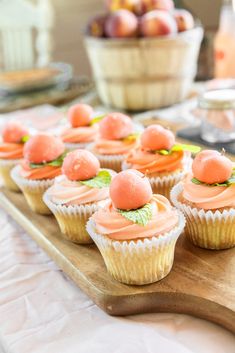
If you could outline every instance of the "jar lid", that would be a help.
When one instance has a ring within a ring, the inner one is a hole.
[[[221,89],[217,90],[213,90],[205,92],[199,99],[199,108],[203,109],[214,110],[226,110],[235,109],[235,89]]]

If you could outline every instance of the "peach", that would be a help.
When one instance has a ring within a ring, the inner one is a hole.
[[[152,196],[152,191],[150,183],[147,177],[143,174],[136,170],[128,169],[130,170],[123,171],[116,175],[112,180],[110,187],[110,197],[112,200],[113,204],[116,208],[124,210],[128,210],[137,209],[143,206],[151,200]]]
[[[132,37],[136,36],[138,28],[138,20],[136,16],[131,12],[127,10],[123,9],[122,9],[112,13],[107,19],[106,23],[105,24],[105,32],[108,37],[115,38],[123,38]]]
[[[58,158],[65,151],[65,147],[61,139],[57,137],[44,133],[39,134],[32,137],[25,143],[23,151],[24,157],[28,162],[38,164],[52,161]]]
[[[157,150],[170,150],[173,146],[175,143],[175,137],[173,133],[169,130],[166,129],[161,126],[156,124],[157,125],[152,125],[148,126],[142,134],[141,137],[141,146],[145,149],[154,151]]]
[[[194,19],[191,13],[188,11],[184,9],[176,9],[175,11],[174,9],[173,15],[175,19],[177,24],[178,30],[180,32],[192,29],[194,26]]]
[[[163,35],[168,35],[173,34],[177,32],[177,27],[175,19],[167,12],[165,11],[156,10],[149,12],[142,16],[140,22],[140,30],[141,34],[145,37],[153,37]]]
[[[107,139],[110,140],[116,140],[121,139],[126,137],[133,132],[133,125],[131,120],[130,117],[124,114],[115,112],[109,114],[104,118],[101,121],[99,125],[99,129],[101,138]]]
[[[77,104],[70,107],[68,113],[68,118],[72,127],[75,128],[89,125],[92,119],[92,115],[94,112],[92,107],[86,104]]]
[[[142,15],[150,11],[155,10],[159,10],[170,11],[174,9],[174,2],[171,0],[139,0],[135,7],[135,11],[138,15]]]
[[[87,29],[88,34],[95,37],[104,37],[105,35],[105,22],[107,18],[107,15],[99,15],[92,18],[89,23]]]
[[[231,177],[233,169],[233,163],[226,157],[217,151],[211,150],[204,150],[198,154],[194,160],[192,165],[192,169],[194,177],[200,181],[208,184],[221,183],[225,182]]]
[[[2,136],[3,142],[8,143],[20,143],[23,137],[29,134],[29,132],[27,128],[23,126],[22,125],[21,123],[13,121],[11,121],[5,125],[2,131]]]
[[[108,10],[108,11],[112,12],[117,10],[124,9],[128,10],[132,12],[134,12],[134,10],[136,6],[139,2],[139,0],[106,0],[106,6]]]
[[[63,174],[65,174],[68,179],[72,181],[79,181],[86,180],[90,179],[94,177],[98,174],[100,168],[100,164],[97,158],[90,152],[86,150],[78,149],[69,153],[68,153],[63,162],[62,169]]]

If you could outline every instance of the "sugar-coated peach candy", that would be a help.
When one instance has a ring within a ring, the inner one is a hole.
[[[25,158],[28,162],[38,164],[52,161],[56,159],[61,155],[62,155],[65,150],[64,144],[60,138],[44,133],[42,133],[37,135],[33,136],[25,143],[23,153]]]
[[[177,25],[175,20],[171,14],[165,11],[158,10],[154,10],[147,13],[141,17],[140,24],[140,31],[143,37],[154,37],[164,35],[168,35],[173,34],[177,32]]]
[[[150,183],[148,179],[143,174],[138,171],[130,169],[130,170],[123,171],[116,175],[113,179],[110,186],[110,196],[112,200],[114,206],[119,209],[126,210],[136,209],[141,207],[148,203],[152,197],[152,191]]]
[[[178,30],[180,32],[192,29],[194,26],[194,19],[191,13],[188,11],[184,9],[176,9],[173,13],[173,15],[175,19],[177,24]]]
[[[68,179],[72,181],[81,181],[90,179],[94,177],[98,174],[100,168],[100,164],[97,158],[90,152],[86,150],[80,149],[68,153],[63,162],[62,169],[63,174],[65,174]]]
[[[77,127],[88,126],[90,123],[92,119],[93,109],[92,107],[86,104],[77,104],[70,107],[68,113],[68,118],[72,127],[76,128]]]
[[[106,0],[106,6],[108,10],[112,12],[117,10],[124,9],[128,10],[133,12],[138,2],[139,4],[139,0]]]
[[[151,125],[147,127],[141,136],[141,146],[145,149],[154,151],[157,150],[170,150],[173,146],[175,143],[175,137],[173,133],[169,130],[157,124],[153,125]]]
[[[147,12],[154,10],[159,10],[170,11],[174,9],[174,2],[171,0],[139,0],[135,7],[135,10],[137,14],[142,15]]]
[[[8,143],[20,143],[23,137],[28,135],[29,133],[28,129],[25,127],[20,123],[19,122],[11,121],[5,125],[2,132],[2,136],[3,142]]]
[[[193,162],[192,166],[193,176],[200,181],[208,184],[221,183],[225,182],[231,177],[233,168],[233,164],[230,159],[229,159],[217,151],[211,150],[204,150],[197,155]]]
[[[136,36],[138,28],[138,20],[136,16],[131,12],[127,10],[123,9],[122,9],[112,13],[107,19],[105,25],[105,32],[108,37],[113,38],[123,38],[132,37]]]
[[[126,114],[118,113],[114,112],[109,114],[104,118],[101,121],[99,125],[100,134],[101,138],[107,139],[110,140],[116,140],[121,139],[126,137],[133,132],[133,126],[132,121],[129,116],[125,115]]]

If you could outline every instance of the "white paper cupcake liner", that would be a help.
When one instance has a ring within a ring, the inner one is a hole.
[[[21,190],[23,193],[26,199],[28,204],[33,211],[37,213],[44,214],[46,215],[51,213],[47,206],[46,205],[43,201],[43,197],[42,199],[44,193],[49,187],[53,185],[54,181],[54,179],[37,180],[31,180],[24,178],[20,176],[20,172],[21,166],[17,165],[19,166],[14,167],[11,172],[11,176],[12,178]]]
[[[175,245],[178,238],[185,226],[185,220],[183,214],[178,210],[179,221],[178,225],[171,231],[165,234],[155,237],[134,241],[122,241],[112,240],[107,236],[99,234],[96,231],[95,223],[91,217],[87,224],[87,230],[99,249],[104,259],[108,272],[117,280],[123,283],[130,284],[141,285],[155,282],[165,277],[170,271],[173,265]]]
[[[65,147],[68,152],[78,149],[86,149],[86,148],[90,143],[91,142],[77,143],[67,143],[66,141],[65,146]]]
[[[11,176],[11,171],[14,167],[18,165],[21,160],[19,159],[14,160],[10,160],[0,159],[0,174],[2,178],[3,182],[3,185],[8,189],[15,192],[20,192],[20,190],[16,183],[14,181]]]
[[[98,154],[93,151],[93,148],[94,144],[92,143],[87,146],[87,149],[90,151],[96,156],[99,161],[102,168],[112,169],[113,170],[117,172],[120,172],[122,169],[122,164],[126,156],[126,154],[118,155],[104,155]]]
[[[179,201],[179,195],[181,195],[183,190],[183,184],[179,183],[172,189],[171,194],[171,200],[174,205],[183,212],[186,218],[186,228],[185,232],[190,241],[195,245],[207,249],[211,249],[220,250],[230,248],[235,246],[235,209],[233,208],[221,210],[209,210],[199,209],[191,206],[185,203]]]
[[[59,205],[52,202],[49,195],[50,189],[48,189],[45,193],[43,197],[44,202],[55,216],[59,225],[63,237],[70,241],[80,244],[89,244],[93,242],[86,229],[86,224],[88,220],[92,215],[94,213],[108,201],[106,200],[100,201],[95,203],[82,205],[68,205],[70,206],[63,205]]]

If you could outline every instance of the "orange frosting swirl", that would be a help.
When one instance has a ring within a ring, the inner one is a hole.
[[[151,174],[161,172],[169,172],[174,171],[178,169],[183,169],[183,160],[186,156],[184,152],[180,151],[174,152],[168,155],[162,155],[158,153],[149,152],[141,148],[132,151],[127,157],[126,162],[130,167],[139,171],[145,174]]]
[[[120,155],[129,153],[132,149],[137,147],[138,143],[137,139],[129,141],[127,140],[113,140],[99,139],[94,143],[93,147],[93,151],[96,153],[103,155]]]
[[[46,165],[36,168],[31,168],[29,163],[25,160],[21,163],[21,167],[20,174],[23,178],[34,180],[51,179],[52,179],[60,175],[61,175],[61,167],[57,167]]]
[[[83,184],[78,181],[69,181],[66,177],[62,175],[61,177],[57,179],[54,185],[48,190],[48,194],[51,199],[55,204],[64,205],[78,205],[101,201],[107,199],[109,196],[109,187],[99,188],[92,188]]]
[[[1,144],[0,145],[0,159],[19,159],[23,158],[23,149],[24,145],[23,144],[13,143],[3,143]]]
[[[72,143],[93,142],[97,137],[98,135],[98,126],[96,126],[98,124],[93,125],[95,126],[82,127],[73,128],[69,128],[62,132],[61,137],[63,141],[63,142]]]
[[[134,239],[155,237],[166,233],[170,231],[177,225],[179,220],[177,212],[170,204],[168,200],[164,196],[160,195],[154,195],[150,202],[152,206],[152,219],[148,222],[146,226],[142,226],[134,223],[127,219],[116,210],[110,200],[105,207],[97,211],[92,217],[96,225],[96,231],[101,234],[105,235],[114,240],[132,240]]]
[[[185,181],[184,184],[183,197],[188,201],[194,203],[196,207],[201,208],[206,210],[222,208],[227,207],[235,207],[235,185],[231,185],[227,187],[225,186],[215,186],[199,185],[195,184],[191,181],[193,177],[190,174]]]

